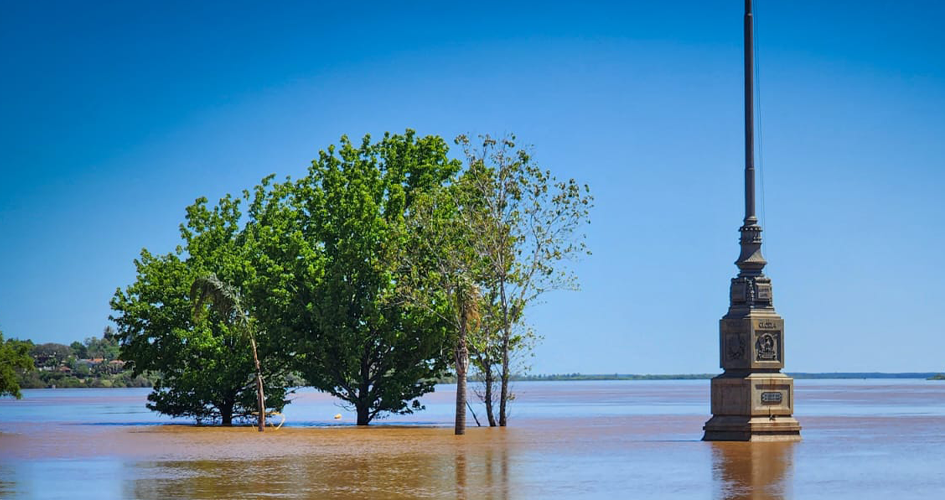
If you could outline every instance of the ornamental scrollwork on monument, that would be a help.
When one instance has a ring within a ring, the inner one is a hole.
[[[772,289],[770,280],[764,277],[758,278],[742,277],[732,279],[730,298],[732,304],[744,304],[751,308],[758,307],[770,307],[772,303]]]

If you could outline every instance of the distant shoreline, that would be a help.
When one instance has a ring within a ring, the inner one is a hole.
[[[639,374],[575,374],[513,376],[512,381],[580,381],[639,380],[706,380],[715,377],[719,373],[709,374],[669,374],[665,375]],[[843,372],[821,373],[789,372],[786,374],[796,379],[912,379],[945,380],[945,375],[938,372],[906,372],[896,373],[874,372]]]
[[[516,375],[511,377],[512,382],[571,381],[634,381],[685,380],[709,380],[719,374],[590,374],[572,373],[572,374],[534,375]],[[945,380],[945,374],[937,372],[904,372],[896,373],[874,372],[846,372],[824,373],[790,372],[786,374],[796,379],[850,380],[855,379],[908,379]],[[455,383],[455,379],[451,377],[445,377],[437,380],[438,383],[449,384]],[[108,387],[69,387],[78,389],[87,388],[105,389]],[[55,387],[47,387],[45,388],[29,388],[32,389],[55,389]]]

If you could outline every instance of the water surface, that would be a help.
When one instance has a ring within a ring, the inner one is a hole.
[[[355,428],[353,416],[330,397],[310,390],[299,391],[286,409],[287,425],[281,429],[260,434],[251,428],[198,427],[157,415],[143,408],[148,389],[72,389],[24,391],[24,400],[0,399],[0,498],[254,498],[264,497],[448,498],[682,498],[733,499],[942,498],[945,491],[945,383],[916,380],[796,381],[796,415],[803,427],[801,443],[701,443],[701,426],[708,417],[709,381],[518,382],[509,429],[471,428],[464,438],[451,435],[453,386],[445,385],[423,399],[428,410],[412,415],[391,417],[367,428]]]

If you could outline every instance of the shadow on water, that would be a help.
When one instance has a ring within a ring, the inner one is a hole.
[[[712,461],[713,481],[716,486],[716,498],[728,500],[779,500],[791,498],[790,484],[792,479],[794,450],[796,443],[768,443],[712,442]]]

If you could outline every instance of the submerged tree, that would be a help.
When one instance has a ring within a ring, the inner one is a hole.
[[[256,367],[251,354],[245,347],[245,332],[220,310],[209,309],[198,318],[194,317],[195,301],[191,294],[194,283],[212,273],[229,283],[251,284],[255,273],[252,264],[254,249],[252,233],[241,227],[239,202],[226,195],[211,211],[203,197],[187,209],[187,221],[180,226],[183,243],[174,254],[154,255],[145,249],[136,261],[137,280],[124,290],[117,290],[111,304],[121,346],[121,356],[133,369],[136,375],[146,372],[157,372],[159,378],[148,398],[150,409],[172,416],[192,417],[199,421],[218,420],[224,425],[231,425],[235,417],[249,417],[258,406]],[[285,404],[284,364],[272,362],[264,366],[266,407],[279,411]],[[264,342],[260,345],[261,357],[278,351]]]
[[[29,354],[31,346],[30,342],[25,342],[14,339],[8,339],[4,341],[2,332],[0,332],[0,396],[9,395],[21,400],[22,396],[18,379],[18,371],[29,371],[34,369],[33,360]]]
[[[458,435],[464,434],[466,429],[467,379],[471,344],[478,345],[478,339],[469,337],[478,331],[480,300],[478,281],[481,275],[481,261],[470,238],[474,237],[468,218],[475,217],[470,211],[478,210],[476,200],[467,198],[461,184],[453,184],[419,197],[407,221],[406,248],[403,275],[399,282],[399,291],[408,303],[421,307],[441,318],[448,327],[453,338],[453,363],[456,374],[456,402],[454,432]]]
[[[434,380],[446,366],[448,341],[444,322],[426,309],[400,301],[396,292],[406,245],[404,226],[419,195],[445,183],[460,165],[446,156],[448,146],[439,136],[418,137],[410,129],[403,135],[387,134],[374,144],[367,135],[359,146],[342,137],[340,146],[321,151],[304,178],[258,189],[251,215],[259,222],[257,240],[262,249],[257,277],[269,292],[257,305],[265,313],[257,316],[267,332],[288,340],[294,347],[294,366],[312,386],[340,398],[357,412],[357,425],[365,425],[384,413],[409,413],[420,407],[417,397],[433,390]]]
[[[487,294],[494,301],[488,306],[496,321],[484,323],[496,327],[493,335],[486,338],[495,342],[493,347],[486,346],[480,357],[485,378],[491,377],[493,366],[500,365],[499,426],[507,425],[507,406],[511,396],[509,385],[515,350],[528,349],[534,340],[523,323],[525,308],[545,292],[556,289],[577,289],[577,279],[565,265],[567,261],[588,253],[582,228],[589,222],[589,213],[593,200],[586,185],[582,187],[574,179],[559,181],[547,171],[539,168],[526,149],[516,148],[514,135],[495,140],[488,136],[480,136],[481,144],[475,144],[465,135],[455,140],[464,150],[467,166],[461,181],[480,203],[477,218],[469,220],[477,253],[486,261],[485,282],[490,289]],[[492,398],[487,396],[484,401],[488,409]],[[491,359],[494,352],[501,359]],[[492,385],[486,382],[486,392]]]

